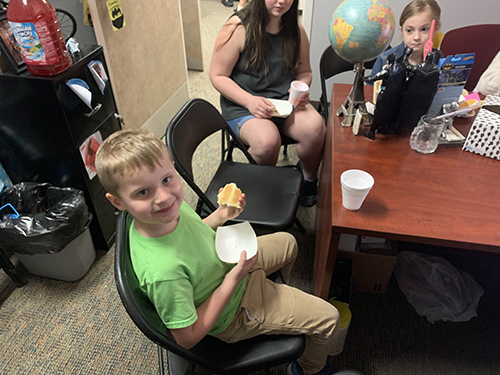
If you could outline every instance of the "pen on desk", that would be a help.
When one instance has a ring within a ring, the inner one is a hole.
[[[456,136],[460,138],[461,138],[461,134],[452,127],[450,127],[449,130]]]
[[[473,108],[468,107],[468,108],[461,109],[453,112],[451,112],[437,116],[433,119],[437,120],[452,117],[456,116],[460,114],[464,114],[470,112]]]

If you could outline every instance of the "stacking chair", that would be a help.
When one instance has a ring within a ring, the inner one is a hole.
[[[500,50],[500,24],[481,24],[458,28],[446,32],[441,43],[440,49],[444,56],[460,54],[461,53],[475,53],[475,60],[464,88],[470,91],[474,90],[481,75],[485,71],[496,55]]]
[[[10,261],[9,254],[6,252],[0,247],[0,269],[3,269],[6,274],[10,277],[17,287],[21,287],[25,285],[25,283],[21,277],[19,275],[14,264]]]
[[[222,142],[222,150],[225,160],[232,161],[233,159],[233,152],[235,148],[241,149],[242,146],[247,151],[249,147],[241,142],[237,143],[231,136],[229,133],[224,131],[225,136]],[[281,134],[281,144],[283,147],[283,156],[288,154],[287,150],[287,146],[297,142],[291,138],[285,136],[285,135]],[[250,162],[254,164],[258,164],[251,158]]]
[[[200,216],[205,217],[217,208],[217,196],[219,189],[232,181],[246,194],[246,205],[244,210],[232,223],[247,221],[256,228],[274,231],[289,229],[295,222],[301,231],[305,230],[296,217],[302,183],[302,173],[295,168],[257,165],[253,160],[241,141],[234,133],[217,109],[212,104],[202,99],[196,98],[188,101],[179,111],[171,121],[167,128],[166,135],[166,142],[171,152],[177,171],[198,196],[199,200],[196,211]],[[222,141],[225,141],[225,133],[229,134],[231,141],[235,142],[248,159],[249,163],[240,163],[225,159],[223,150],[220,163],[206,190],[201,189],[193,172],[193,154],[202,141],[216,132],[221,132]]]
[[[158,346],[159,366],[159,373],[164,374],[163,348],[167,350],[167,356],[168,374],[173,375],[179,375],[187,373],[194,373],[194,366],[198,366],[202,369],[211,373],[224,375],[235,374],[244,374],[256,371],[267,370],[271,367],[290,362],[301,356],[305,347],[305,339],[303,335],[298,336],[280,335],[263,335],[232,344],[228,344],[212,336],[207,336],[200,342],[189,350],[182,347],[175,342],[171,333],[162,322],[154,306],[140,288],[139,283],[131,263],[129,241],[129,230],[132,220],[131,216],[126,212],[121,212],[117,218],[114,271],[116,284],[120,297],[125,308],[132,320],[142,333]]]
[[[331,46],[328,46],[324,51],[320,59],[320,65],[319,67],[322,93],[321,92],[320,101],[318,110],[325,120],[325,124],[327,124],[329,112],[328,99],[328,93],[326,83],[328,79],[336,75],[345,72],[354,70],[354,64],[342,58],[335,52]],[[372,69],[377,58],[364,63],[365,69]]]

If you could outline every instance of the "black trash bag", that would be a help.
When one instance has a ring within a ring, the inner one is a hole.
[[[4,191],[0,197],[0,207],[10,202],[19,214],[19,218],[0,220],[0,246],[16,253],[33,255],[38,254],[50,254],[59,252],[70,242],[87,229],[92,218],[85,201],[82,191],[71,187],[57,187],[47,183],[22,182]]]

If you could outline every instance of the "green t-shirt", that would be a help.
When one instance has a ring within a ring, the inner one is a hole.
[[[139,234],[132,224],[130,230],[130,247],[132,264],[142,289],[154,304],[159,315],[167,328],[173,329],[187,327],[193,324],[197,319],[196,308],[204,302],[221,284],[225,275],[234,265],[224,263],[218,258],[215,247],[215,231],[205,224],[189,205],[183,202],[180,209],[180,218],[176,229],[170,234],[156,238],[147,238]],[[224,331],[231,322],[239,306],[244,290],[246,282],[246,277],[238,286],[209,334],[215,335]]]

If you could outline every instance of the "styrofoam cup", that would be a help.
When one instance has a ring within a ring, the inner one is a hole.
[[[369,192],[374,184],[374,178],[368,173],[364,171],[355,169],[344,171],[341,176],[342,196],[342,203],[345,208],[349,210],[359,210]]]
[[[290,88],[289,103],[295,106],[297,105],[300,99],[303,95],[309,91],[309,86],[305,83],[301,81],[295,80],[296,81],[292,81]]]

